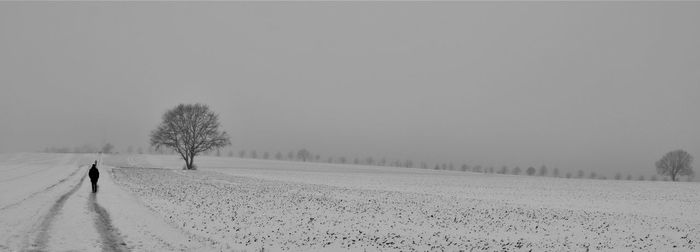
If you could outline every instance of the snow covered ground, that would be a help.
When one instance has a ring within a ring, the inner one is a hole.
[[[95,160],[100,160],[100,156],[92,154],[83,155],[73,154],[44,154],[20,153],[18,154],[0,154],[0,251],[167,251],[180,250],[199,251],[214,250],[190,237],[180,230],[168,224],[158,215],[151,211],[130,193],[116,186],[112,181],[111,168],[100,163],[98,167],[101,173],[98,193],[92,194],[90,183],[86,176],[89,165]]]
[[[695,183],[676,183],[641,181],[586,180],[500,175],[414,169],[208,157],[199,157],[195,161],[201,168],[197,171],[182,171],[182,162],[176,156],[135,155],[106,157],[105,163],[119,167],[141,167],[113,169],[116,184],[137,196],[141,202],[168,223],[190,237],[219,249],[315,251],[338,250],[371,251],[382,250],[409,251],[413,250],[566,251],[606,250],[613,251],[697,251],[700,238],[700,186]]]

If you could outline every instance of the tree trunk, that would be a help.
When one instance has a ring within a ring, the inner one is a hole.
[[[189,159],[189,162],[187,166],[188,170],[194,170],[193,162],[194,156],[193,154]]]

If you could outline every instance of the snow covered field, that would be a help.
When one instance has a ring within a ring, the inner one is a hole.
[[[695,183],[562,179],[399,168],[208,157],[197,158],[198,171],[183,171],[181,161],[175,156],[142,155],[101,157],[97,155],[19,153],[0,155],[0,251],[257,251],[262,250],[315,251],[415,251],[434,250],[541,251],[697,251],[700,238],[700,187]],[[98,194],[91,194],[89,182],[85,177],[88,166],[93,160],[100,160],[100,185]]]
[[[99,164],[100,171],[99,190],[97,194],[92,194],[89,179],[85,178],[89,165],[95,160],[100,160],[100,156],[92,154],[49,154],[20,153],[16,154],[0,154],[0,251],[170,251],[177,250],[200,251],[212,250],[206,246],[193,240],[180,230],[169,225],[156,214],[151,211],[131,194],[116,186],[111,179],[111,167]]]
[[[114,169],[113,174],[116,184],[137,196],[141,202],[173,227],[201,242],[223,250],[234,248],[252,251],[262,249],[299,251],[320,250],[345,250],[364,251],[385,250],[408,251],[412,250],[567,251],[605,250],[614,251],[697,251],[700,238],[700,186],[695,183],[678,183],[639,181],[585,180],[485,174],[414,169],[208,157],[199,157],[195,161],[201,168],[197,171],[182,171],[182,162],[176,156],[108,156],[104,163],[119,167],[147,167]]]

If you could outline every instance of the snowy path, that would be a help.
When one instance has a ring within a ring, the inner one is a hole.
[[[91,193],[90,183],[86,176],[89,166],[83,165],[68,173],[68,177],[54,176],[53,182],[49,182],[49,176],[44,177],[44,184],[30,179],[25,182],[25,190],[18,190],[13,193],[22,195],[4,195],[15,201],[7,201],[0,205],[0,251],[175,251],[210,250],[200,243],[192,240],[181,231],[168,225],[131,195],[115,185],[112,180],[111,167],[100,165],[99,193]],[[40,174],[54,170],[55,163],[43,167],[33,167],[26,172]],[[0,161],[0,173],[9,170],[15,172],[17,168],[4,166]],[[25,180],[34,176],[23,174],[15,177]],[[58,166],[78,166],[74,163]],[[69,163],[83,159],[70,159]]]

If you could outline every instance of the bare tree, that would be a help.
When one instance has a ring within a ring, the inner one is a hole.
[[[254,150],[252,150],[251,153],[251,158],[253,159],[257,159],[258,157],[257,152]]]
[[[546,166],[544,165],[542,165],[539,170],[538,173],[539,176],[546,176],[548,172],[548,170]]]
[[[246,151],[244,150],[240,150],[239,153],[238,152],[240,158],[245,158],[246,154]]]
[[[308,150],[304,149],[302,149],[297,152],[297,159],[301,160],[301,161],[305,162],[310,159],[311,159],[311,154]]]
[[[501,174],[507,174],[508,172],[508,167],[504,165],[505,166],[502,166],[498,173]]]
[[[230,145],[230,140],[228,134],[219,130],[220,124],[218,120],[218,115],[209,109],[207,105],[199,104],[181,104],[163,114],[161,125],[151,132],[150,140],[150,144],[157,149],[164,147],[174,150],[185,160],[185,169],[195,169],[193,161],[196,156],[201,153]]]
[[[294,160],[294,152],[292,151],[290,151],[287,156],[288,160]]]
[[[591,172],[589,178],[589,179],[593,179],[597,178],[597,174],[595,172]]]
[[[526,172],[528,176],[532,176],[533,175],[536,173],[536,169],[535,168],[531,166],[532,167],[527,168]]]
[[[281,152],[277,152],[275,155],[275,159],[278,160],[282,160],[283,156]]]
[[[583,170],[578,170],[577,174],[577,178],[583,178],[585,173],[584,172]]]
[[[614,177],[615,180],[621,180],[622,178],[622,177],[621,173],[617,173]]]
[[[481,165],[477,165],[475,166],[474,166],[472,171],[475,172],[482,172],[482,167]]]
[[[666,153],[660,160],[656,162],[657,174],[664,176],[670,176],[672,181],[678,181],[678,176],[688,175],[689,176],[693,174],[692,167],[693,157],[684,150],[676,150]]]
[[[345,164],[347,161],[346,157],[341,157],[340,156],[339,161],[341,164]]]
[[[639,175],[641,176],[637,179],[640,181],[644,181],[645,179],[646,178],[642,175]]]
[[[522,172],[520,167],[518,166],[516,166],[513,170],[513,174],[516,175],[520,175],[521,171]]]
[[[263,159],[267,159],[266,160],[270,158],[270,156],[269,152],[264,152],[263,157]]]
[[[571,172],[567,172],[565,175],[565,178],[570,179],[572,176]]]
[[[114,147],[111,143],[107,143],[102,147],[101,151],[102,153],[106,153],[107,154],[112,153],[112,151],[114,148]]]
[[[559,170],[558,168],[554,168],[552,173],[553,177],[559,177]]]
[[[632,180],[633,178],[631,174],[628,174],[626,178],[626,180]]]

